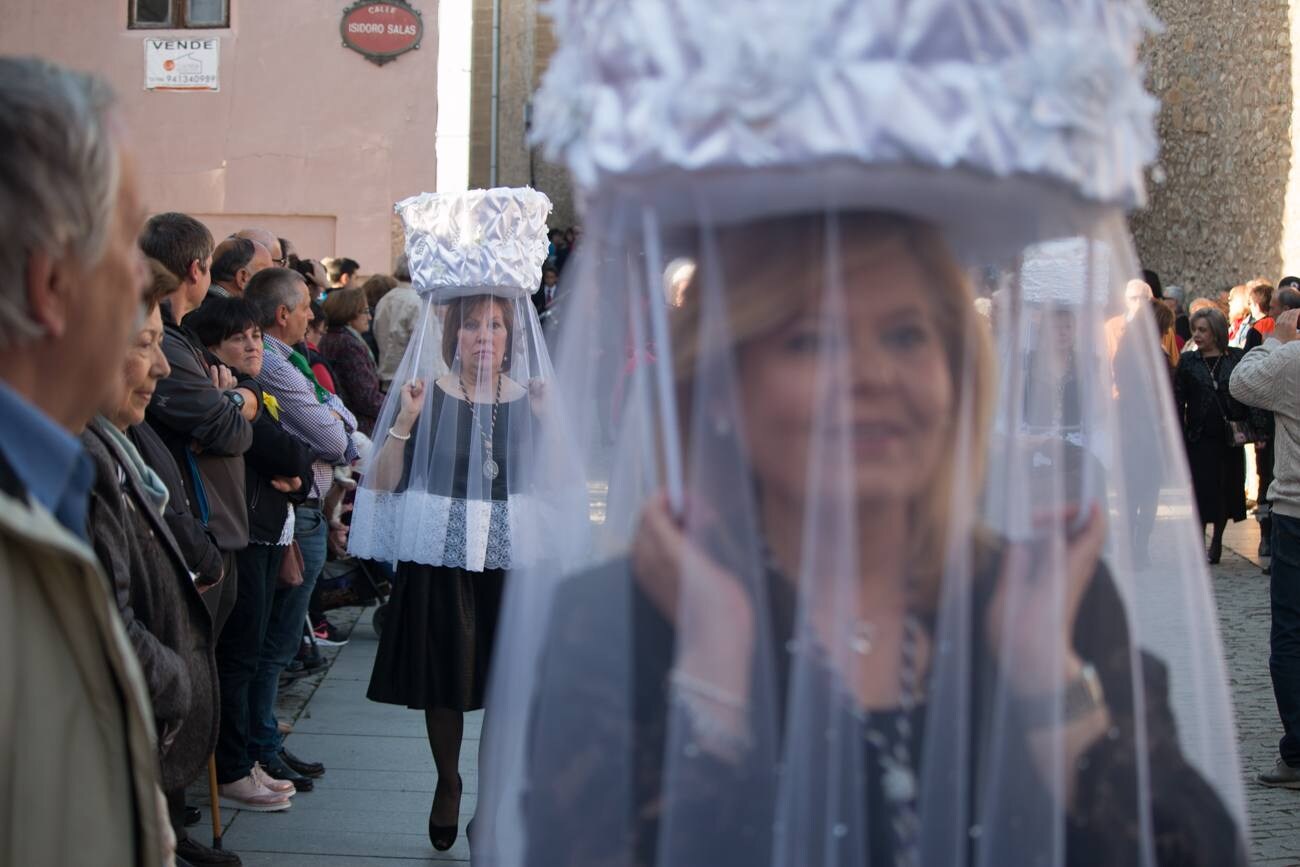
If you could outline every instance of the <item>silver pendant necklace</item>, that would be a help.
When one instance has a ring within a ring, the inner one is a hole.
[[[492,409],[491,426],[488,431],[484,431],[475,405],[471,399],[465,386],[463,379],[458,378],[463,398],[469,409],[482,440],[484,458],[482,464],[482,473],[489,481],[494,480],[500,475],[500,468],[494,458],[494,436],[500,399],[501,385],[502,376],[498,373],[495,397]]]
[[[899,711],[894,715],[892,739],[885,734],[886,722],[862,707],[853,712],[861,726],[863,738],[872,747],[888,815],[889,827],[895,844],[893,864],[897,867],[915,867],[919,862],[920,820],[916,805],[919,787],[912,748],[913,725],[912,717],[919,700],[918,651],[922,626],[916,615],[909,613],[904,616],[902,641],[900,647],[900,690]],[[875,624],[865,619],[857,619],[847,631],[848,647],[854,653],[865,658],[873,652],[877,632]],[[788,581],[767,545],[763,552],[766,569],[783,581]],[[836,836],[847,831],[847,825],[836,824]]]
[[[861,718],[864,739],[874,750],[880,774],[881,788],[890,816],[890,826],[896,846],[894,863],[900,867],[914,867],[918,862],[920,821],[915,805],[919,789],[912,749],[912,715],[918,700],[917,651],[921,626],[916,617],[908,613],[903,621],[903,638],[900,649],[900,709],[894,716],[894,737],[892,743],[870,711],[864,711]]]

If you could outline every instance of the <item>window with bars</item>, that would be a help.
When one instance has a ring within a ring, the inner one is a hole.
[[[136,29],[165,28],[192,29],[207,28],[225,28],[229,26],[229,0],[130,0],[129,26]]]

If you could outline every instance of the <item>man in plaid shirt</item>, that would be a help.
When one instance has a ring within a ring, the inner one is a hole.
[[[296,508],[294,538],[301,548],[304,564],[304,582],[296,588],[281,588],[276,592],[266,638],[250,693],[250,752],[272,776],[287,780],[299,776],[318,777],[324,773],[324,765],[299,759],[284,749],[274,714],[279,673],[293,660],[300,644],[310,598],[325,561],[328,525],[321,508],[332,484],[334,466],[349,464],[358,456],[350,438],[358,423],[339,399],[317,384],[306,358],[292,348],[303,340],[311,317],[309,289],[300,274],[285,268],[268,268],[255,275],[245,289],[245,299],[257,310],[265,344],[265,358],[258,382],[278,402],[283,429],[307,445],[316,458],[313,465],[314,487],[305,503]]]

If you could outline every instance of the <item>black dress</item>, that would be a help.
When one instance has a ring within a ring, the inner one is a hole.
[[[657,867],[664,764],[670,718],[666,685],[674,659],[675,630],[632,579],[627,561],[617,561],[569,580],[554,606],[540,678],[548,689],[535,700],[523,804],[528,840],[527,867]],[[1183,756],[1168,699],[1168,672],[1157,659],[1142,653],[1142,703],[1147,728],[1140,739],[1136,730],[1131,646],[1123,603],[1105,567],[1099,569],[1083,599],[1076,625],[1075,650],[1099,672],[1113,721],[1112,735],[1097,742],[1080,761],[1075,800],[1064,829],[1065,862],[1072,867],[1135,867],[1145,863],[1137,799],[1139,767],[1147,766],[1155,867],[1245,867],[1244,836],[1216,793]],[[716,827],[699,862],[770,866],[773,861],[773,807],[759,799],[737,799],[738,791],[771,791],[773,769],[732,765],[721,760],[696,760],[680,769],[676,790],[690,801],[675,807]],[[767,575],[773,647],[780,648],[793,629],[794,591],[780,576]],[[982,622],[1000,566],[999,550],[983,545],[977,557],[972,622]],[[868,817],[864,836],[870,864],[894,864],[898,849],[892,828],[877,812]],[[1027,815],[1012,817],[1012,823],[1051,822],[1059,810],[1037,778],[1002,782],[1043,796],[1023,798]],[[974,683],[972,718],[986,723],[972,728],[970,786],[978,786],[978,740],[989,724]],[[865,803],[884,803],[874,749],[865,748]],[[977,680],[996,675],[983,640],[973,640],[971,674]],[[783,707],[790,676],[788,660],[778,652],[776,707]],[[800,863],[821,864],[841,844],[821,839]],[[620,630],[631,627],[632,661],[616,653],[592,653],[592,648],[630,641]],[[1026,848],[1009,867],[1055,862],[1052,854]],[[925,705],[912,712],[913,737],[924,731]],[[824,802],[808,806],[813,815],[829,815],[832,793],[823,793]],[[579,733],[569,750],[554,749],[566,733]],[[569,675],[558,684],[545,675],[554,665]],[[921,760],[920,741],[912,741],[910,755]],[[824,766],[824,752],[809,759],[811,767]],[[893,731],[891,714],[878,727]]]
[[[480,571],[399,561],[396,581],[367,693],[369,700],[421,709],[476,710],[482,708],[506,578],[505,568],[490,568]],[[499,475],[492,482],[492,501],[505,503],[510,486],[510,471],[506,459],[513,414],[530,411],[526,398],[500,405],[493,437],[493,451],[499,465]],[[455,485],[449,496],[464,499],[469,460],[470,436],[475,429],[468,404],[456,400],[460,437],[456,444]],[[413,434],[406,446],[403,475],[396,490],[405,491],[410,475],[415,443],[420,438]],[[441,418],[446,393],[435,386],[428,417]],[[464,542],[463,524],[457,533],[457,513],[449,516],[448,546]]]
[[[1245,483],[1246,479],[1244,448],[1229,445],[1228,419],[1245,420],[1249,411],[1229,394],[1229,381],[1233,370],[1243,354],[1239,349],[1229,349],[1228,353],[1215,359],[1206,359],[1198,349],[1182,355],[1174,379],[1174,389],[1179,419],[1182,425],[1199,516],[1201,524],[1219,524],[1246,519]]]

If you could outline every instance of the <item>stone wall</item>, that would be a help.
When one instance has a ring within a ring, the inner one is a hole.
[[[1164,102],[1159,121],[1162,157],[1152,179],[1149,206],[1131,221],[1144,267],[1156,270],[1165,284],[1181,284],[1195,294],[1208,294],[1260,274],[1275,282],[1281,275],[1286,201],[1291,160],[1292,70],[1289,0],[1152,0],[1153,9],[1166,25],[1166,32],[1153,38],[1147,50],[1151,88]]]
[[[501,0],[500,74],[498,112],[499,123],[496,182],[500,186],[531,186],[546,193],[555,206],[550,222],[552,227],[567,227],[576,221],[572,188],[565,168],[544,161],[539,152],[527,146],[527,121],[531,98],[539,83],[556,44],[548,21],[539,11],[537,0]],[[487,187],[491,176],[491,112],[492,0],[474,0],[471,106],[470,187]]]

